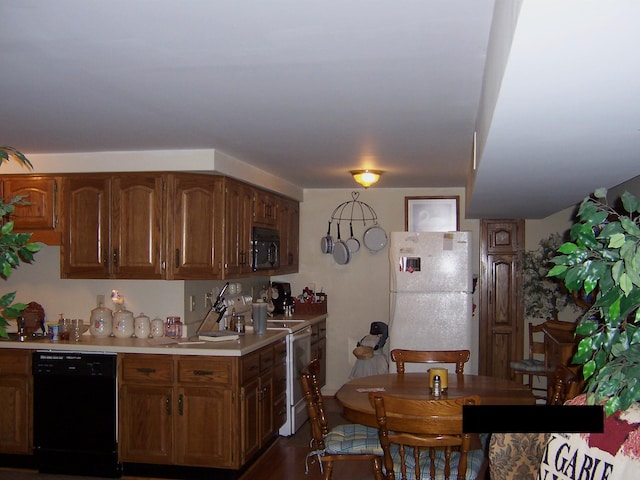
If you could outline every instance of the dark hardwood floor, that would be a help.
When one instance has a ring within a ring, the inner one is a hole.
[[[322,480],[323,476],[316,461],[309,464],[309,473],[305,476],[305,458],[309,451],[310,429],[307,421],[296,434],[290,437],[279,437],[245,472],[239,480],[287,480],[291,479]],[[349,480],[374,479],[370,462],[362,462],[350,461],[348,462],[337,462],[333,471],[332,480]],[[5,468],[0,467],[0,480],[78,480],[82,478],[77,476],[42,474],[32,470]],[[325,398],[325,405],[330,427],[346,422],[341,415],[341,406],[332,398]],[[125,475],[120,480],[163,480],[158,478],[140,477],[129,476]],[[102,480],[95,477],[86,480]]]

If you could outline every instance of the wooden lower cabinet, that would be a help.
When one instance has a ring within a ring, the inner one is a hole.
[[[281,380],[282,370],[280,366],[281,353],[283,347],[286,356],[286,345],[283,340],[274,345],[270,345],[241,359],[241,385],[240,392],[241,414],[241,463],[245,463],[252,458],[255,454],[275,436],[286,419],[286,410],[282,416],[284,405],[282,401],[282,388]],[[286,388],[286,369],[285,371],[285,390]]]
[[[318,378],[320,387],[326,386],[326,369],[327,371],[326,362],[326,319],[325,319],[312,325],[311,350],[311,358],[320,360],[320,370]]]
[[[32,454],[32,442],[31,427],[32,421],[31,394],[32,390],[31,369],[31,351],[25,350],[0,350],[0,454]]]
[[[119,457],[122,462],[129,463],[160,464],[231,469],[239,469],[256,455],[264,445],[272,439],[285,420],[275,412],[274,393],[280,391],[279,383],[274,378],[274,350],[275,343],[242,357],[226,357],[126,354],[120,355],[119,424]]]

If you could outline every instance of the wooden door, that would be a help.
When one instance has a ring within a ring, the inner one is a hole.
[[[481,220],[481,241],[480,340],[480,374],[509,379],[510,377],[509,362],[523,357],[523,347],[524,317],[522,295],[522,275],[519,258],[524,247],[524,222],[520,220]]]
[[[223,179],[218,176],[201,176],[173,175],[168,202],[173,213],[168,222],[168,229],[172,230],[167,261],[171,265],[169,279],[213,279],[222,277],[223,209]]]
[[[251,232],[253,217],[254,192],[250,186],[227,178],[225,182],[225,222],[224,245],[224,278],[232,278],[251,273]]]
[[[108,175],[96,174],[98,175],[77,175],[65,177],[63,181],[63,234],[61,250],[61,277],[66,278],[109,278],[111,271],[111,253],[109,217],[110,213],[111,181]]]
[[[165,176],[158,174],[123,174],[113,178],[111,213],[111,223],[113,275],[118,278],[145,279],[163,279],[165,262],[164,255],[164,196]]]
[[[235,436],[232,425],[233,415],[231,390],[227,387],[196,387],[188,386],[178,388],[177,392],[176,431],[176,463],[181,465],[198,466],[208,466],[220,468],[233,468],[233,448]]]
[[[119,408],[119,445],[120,453],[119,457],[121,461],[157,464],[168,464],[173,463],[173,433],[172,420],[177,408],[174,404],[173,388],[169,386],[163,386],[127,384],[121,386]]]

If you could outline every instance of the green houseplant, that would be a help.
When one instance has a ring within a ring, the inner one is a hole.
[[[591,306],[579,320],[575,333],[581,337],[573,362],[583,366],[583,375],[586,381],[587,401],[592,404],[605,401],[605,413],[609,415],[619,410],[627,410],[631,404],[640,401],[640,203],[635,196],[627,192],[622,195],[618,204],[610,205],[607,200],[607,190],[602,188],[595,191],[593,195],[584,199],[577,212],[577,220],[570,230],[570,240],[562,245],[552,260],[555,265],[547,274],[562,279],[569,290],[590,299]]]
[[[524,251],[522,260],[523,272],[524,312],[527,318],[549,319],[558,320],[559,313],[567,308],[572,309],[577,314],[579,310],[573,301],[571,294],[559,279],[547,275],[553,266],[551,259],[555,256],[557,249],[563,244],[563,236],[559,233],[551,233],[550,235],[540,240],[536,250]]]
[[[17,205],[26,203],[20,195],[10,199],[0,198],[0,217],[9,220],[2,223],[0,227],[0,276],[6,280],[10,277],[13,270],[19,266],[21,261],[30,263],[33,259],[33,254],[41,249],[39,244],[30,242],[32,233],[13,233],[14,223],[10,219]],[[16,292],[10,292],[0,296],[0,336],[5,338],[8,336],[6,330],[9,318],[17,318],[27,305],[21,303],[14,303]],[[30,161],[21,153],[11,146],[0,146],[0,166],[13,157],[24,166],[32,168]]]

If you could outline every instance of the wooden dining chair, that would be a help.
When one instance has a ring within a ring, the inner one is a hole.
[[[528,323],[529,354],[527,358],[510,362],[511,377],[516,380],[521,377],[526,379],[525,385],[531,390],[536,399],[542,399],[546,400],[548,395],[547,391],[549,383],[548,377],[552,375],[553,370],[548,367],[545,360],[545,346],[544,341],[536,340],[535,334],[542,332],[545,324],[534,325],[533,323]],[[544,377],[547,383],[539,387],[534,385],[533,377]]]
[[[462,374],[464,370],[464,364],[469,361],[470,355],[470,350],[452,350],[430,351],[411,350],[401,349],[395,349],[391,351],[391,358],[396,364],[397,373],[401,374],[405,372],[405,363],[456,363],[455,373]]]
[[[550,386],[547,400],[547,404],[552,405],[562,405],[567,401],[572,399],[582,392],[584,385],[584,381],[581,370],[581,366],[569,366],[561,364],[555,368],[552,378],[550,376]]]
[[[369,399],[375,409],[379,430],[379,436],[384,456],[384,468],[387,480],[404,479],[478,479],[485,464],[485,452],[481,449],[471,450],[472,434],[462,432],[462,415],[463,405],[480,405],[480,396],[467,396],[454,399],[424,400],[405,398],[378,393],[369,393]]]
[[[325,480],[331,479],[334,461],[371,460],[375,480],[382,480],[382,458],[383,452],[379,442],[377,429],[355,424],[343,424],[330,429],[328,424],[318,380],[320,369],[320,363],[318,359],[313,359],[301,372],[301,381],[307,407],[312,437],[310,441],[311,450],[307,455],[305,462],[305,474],[309,471],[308,463],[310,459],[316,458]]]

